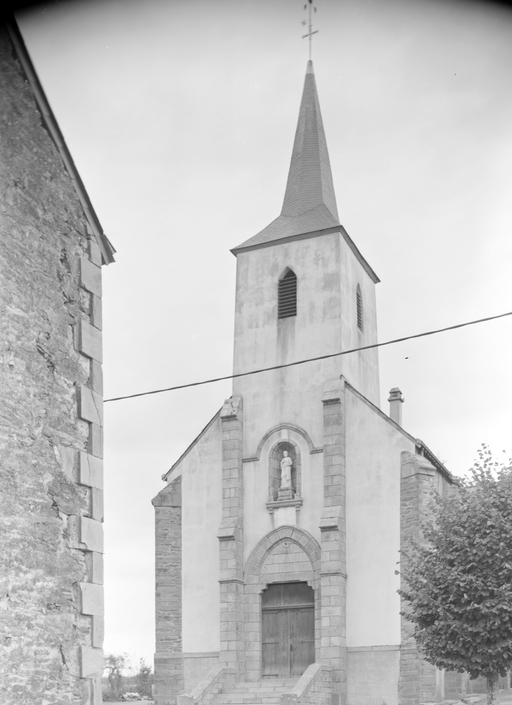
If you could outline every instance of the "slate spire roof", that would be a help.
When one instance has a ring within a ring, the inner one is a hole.
[[[280,216],[259,233],[233,250],[235,254],[239,249],[266,244],[281,239],[340,226],[329,158],[318,98],[312,61],[308,63],[295,138],[283,205]]]

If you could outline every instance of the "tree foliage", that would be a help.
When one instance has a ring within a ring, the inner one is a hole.
[[[122,692],[123,684],[123,672],[127,666],[127,658],[126,654],[107,654],[105,657],[105,669],[107,673],[110,694],[118,700]]]
[[[144,658],[141,658],[139,662],[139,668],[135,678],[136,682],[137,692],[141,695],[149,696],[151,691],[151,666],[146,663]]]
[[[495,461],[488,446],[482,444],[478,460],[458,488],[447,497],[434,499],[431,517],[424,522],[421,539],[410,543],[401,560],[402,588],[399,592],[405,603],[404,617],[414,624],[414,636],[427,661],[442,669],[461,672],[467,671],[472,679],[482,675],[487,678],[491,700],[498,674],[504,675],[512,663],[512,460],[501,462]]]

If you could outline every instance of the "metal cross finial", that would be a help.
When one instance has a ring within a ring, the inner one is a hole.
[[[317,10],[315,6],[313,6],[313,0],[308,0],[307,4],[304,6],[304,10],[308,9],[308,33],[301,38],[309,37],[309,58],[311,61],[312,49],[312,36],[320,30],[312,30],[312,8],[315,14]],[[303,21],[302,24],[306,26],[306,21]]]

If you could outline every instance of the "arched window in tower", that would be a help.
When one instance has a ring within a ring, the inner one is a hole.
[[[287,268],[279,280],[278,285],[278,318],[285,318],[295,316],[297,315],[297,278],[295,274],[291,269]]]
[[[357,325],[362,332],[363,328],[363,303],[361,291],[358,284],[356,291],[356,297],[357,319]]]

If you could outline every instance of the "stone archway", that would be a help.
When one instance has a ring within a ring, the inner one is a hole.
[[[245,627],[246,677],[250,682],[261,679],[261,642],[262,638],[261,623],[262,593],[269,585],[277,583],[304,582],[314,589],[315,620],[315,653],[320,654],[320,563],[321,549],[315,538],[306,531],[295,526],[281,526],[265,536],[252,551],[245,568],[245,589],[246,599],[244,607]]]

